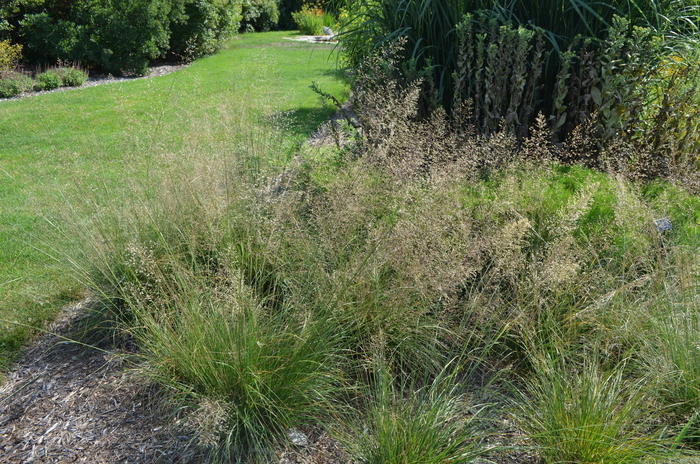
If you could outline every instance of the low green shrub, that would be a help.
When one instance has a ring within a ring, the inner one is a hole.
[[[81,69],[73,67],[62,67],[57,69],[62,81],[62,85],[68,87],[80,87],[87,81],[88,77],[88,73]]]
[[[0,74],[0,98],[8,98],[13,97],[25,92],[32,90],[34,84],[32,79],[28,76],[24,74],[16,72]]]
[[[36,75],[36,82],[34,86],[36,90],[42,91],[43,90],[52,90],[62,86],[63,82],[61,77],[59,73],[56,69],[50,69]]]

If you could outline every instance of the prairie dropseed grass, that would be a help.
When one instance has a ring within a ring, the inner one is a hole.
[[[387,363],[376,368],[377,375],[368,392],[364,393],[362,411],[348,420],[348,429],[340,433],[341,439],[355,461],[371,464],[444,464],[458,460],[462,462],[489,462],[482,459],[496,448],[487,443],[488,428],[480,416],[486,406],[472,403],[464,388],[456,380],[456,373],[450,373],[451,366],[449,362],[447,367],[429,383],[423,384],[415,380],[394,378]]]
[[[644,382],[626,380],[624,363],[608,372],[599,365],[595,353],[579,360],[561,351],[554,351],[533,353],[534,376],[528,383],[525,396],[517,406],[519,410],[516,414],[521,425],[537,446],[546,463],[575,462],[638,463],[664,451],[659,442],[650,434],[643,420],[647,418]]]

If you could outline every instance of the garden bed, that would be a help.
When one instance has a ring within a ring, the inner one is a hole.
[[[55,92],[66,91],[112,83],[157,77],[166,75],[186,68],[188,65],[184,64],[166,63],[161,64],[154,64],[149,67],[149,74],[145,76],[138,76],[116,77],[109,75],[100,74],[89,77],[87,81],[82,86],[76,87],[60,87],[51,90],[33,91],[26,92],[15,97],[7,98],[0,98],[0,101],[5,100],[16,100],[32,96],[40,95]]]

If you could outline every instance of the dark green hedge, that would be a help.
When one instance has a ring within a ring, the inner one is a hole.
[[[113,74],[144,74],[151,60],[168,55],[188,59],[212,53],[240,27],[242,0],[35,0],[20,2],[11,10],[0,10],[6,16],[0,19],[0,23],[5,22],[5,33],[24,46],[24,58],[34,64],[55,64],[57,60],[79,61],[85,65],[99,68]]]

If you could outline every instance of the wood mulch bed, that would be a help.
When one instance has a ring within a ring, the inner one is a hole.
[[[153,462],[163,457],[168,462],[186,462],[176,459],[178,443],[170,437],[163,439],[161,432],[164,419],[148,407],[152,402],[153,389],[135,380],[123,353],[110,346],[88,347],[65,340],[89,313],[83,303],[66,309],[38,340],[27,351],[7,377],[6,383],[0,387],[0,463],[140,463]]]

